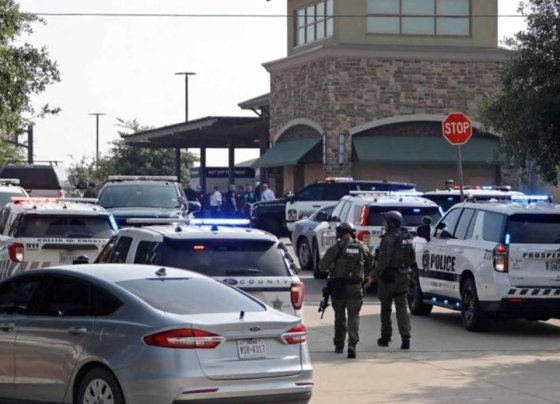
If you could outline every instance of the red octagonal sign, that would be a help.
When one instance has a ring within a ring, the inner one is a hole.
[[[473,134],[472,122],[463,112],[452,112],[443,121],[442,125],[443,135],[452,145],[462,145],[466,144]]]

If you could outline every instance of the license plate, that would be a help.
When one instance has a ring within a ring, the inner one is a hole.
[[[246,340],[238,340],[238,353],[240,359],[256,359],[265,358],[267,354],[266,345],[265,341],[261,339],[250,339]]]
[[[76,260],[79,256],[66,253],[59,253],[59,262],[62,264],[72,264],[74,260]]]
[[[560,271],[560,260],[556,260],[552,261],[546,261],[546,270],[551,271]]]

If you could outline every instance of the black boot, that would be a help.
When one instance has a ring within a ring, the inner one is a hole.
[[[410,338],[409,336],[407,337],[402,337],[402,341],[401,348],[403,350],[409,350],[410,348]]]
[[[377,341],[378,346],[383,347],[388,347],[389,345],[390,339],[380,338]]]
[[[344,344],[337,344],[339,345],[335,345],[335,353],[340,354],[342,354],[344,350]]]
[[[347,358],[352,359],[356,358],[356,347],[351,345],[348,348]]]

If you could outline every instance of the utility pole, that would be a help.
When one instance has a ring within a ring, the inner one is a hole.
[[[96,169],[98,168],[99,160],[99,118],[100,116],[104,116],[107,114],[103,113],[95,112],[97,113],[89,113],[90,116],[95,116],[96,120]]]
[[[181,76],[181,75],[185,77],[185,122],[188,122],[189,118],[189,77],[197,74],[193,72],[176,72],[175,75]],[[176,146],[175,151],[176,173],[178,181],[181,181],[181,148]]]

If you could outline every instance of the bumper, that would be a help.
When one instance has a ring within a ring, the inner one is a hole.
[[[560,317],[560,299],[532,298],[505,298],[496,302],[480,302],[481,306],[484,311],[516,317],[542,318],[555,317]]]
[[[237,404],[281,404],[285,403],[298,404],[306,404],[310,401],[312,393],[311,391],[304,391],[306,392],[301,392],[285,394],[276,394],[258,395],[250,397],[240,398],[242,397],[234,397],[207,399],[198,399],[188,400],[178,399],[171,404],[230,404],[234,402]]]

